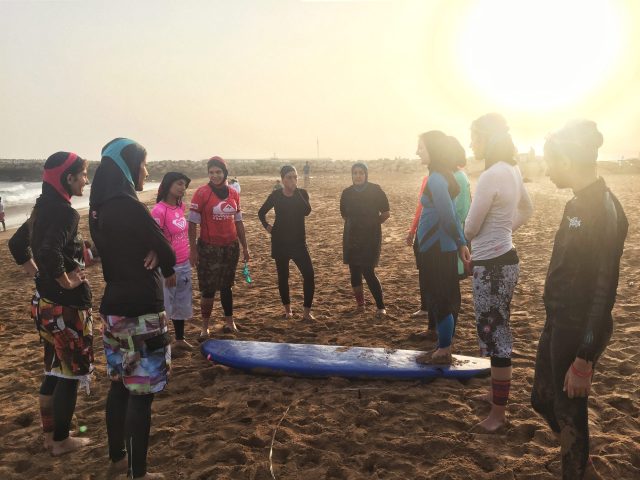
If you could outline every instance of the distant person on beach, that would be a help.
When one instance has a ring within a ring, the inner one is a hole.
[[[44,164],[42,194],[38,197],[30,217],[15,233],[9,241],[9,248],[14,259],[30,275],[35,277],[36,290],[31,302],[31,313],[44,349],[44,377],[40,389],[39,402],[45,448],[55,456],[71,452],[89,444],[89,439],[70,436],[69,431],[76,404],[78,384],[82,383],[88,388],[90,375],[93,370],[93,326],[91,310],[91,290],[84,274],[83,241],[78,232],[80,216],[71,205],[71,196],[82,196],[84,187],[88,183],[87,174],[88,162],[73,153],[57,152],[49,157]]]
[[[303,320],[315,320],[311,313],[312,304],[315,290],[314,270],[306,243],[305,224],[305,217],[311,213],[311,207],[309,201],[309,196],[306,190],[297,188],[297,171],[293,166],[287,165],[282,167],[280,172],[283,188],[273,191],[265,201],[259,210],[258,217],[263,226],[271,236],[271,255],[276,264],[278,279],[278,287],[282,303],[285,311],[283,318],[288,319],[294,318],[291,305],[288,280],[289,276],[289,262],[293,259],[303,278]],[[273,208],[275,212],[275,220],[273,225],[269,224],[266,219],[267,214]]]
[[[488,395],[479,397],[491,403],[490,415],[477,426],[483,431],[494,432],[505,424],[505,416],[512,376],[512,363],[511,359],[513,340],[510,324],[510,305],[519,274],[519,259],[512,240],[512,233],[525,224],[534,211],[515,158],[517,151],[512,140],[506,120],[500,114],[490,113],[475,120],[471,126],[471,146],[476,160],[485,160],[485,169],[479,178],[475,193],[464,228],[465,236],[471,243],[473,267],[473,293],[476,325],[481,355],[491,359],[491,385]]]
[[[183,202],[184,195],[190,183],[190,178],[180,172],[168,172],[163,178],[159,187],[155,205],[151,212],[152,216],[158,224],[166,238],[171,244],[176,256],[176,263],[173,275],[165,279],[163,288],[165,312],[173,323],[176,341],[174,346],[188,349],[193,346],[184,339],[185,322],[193,317],[192,293],[192,270],[189,256],[190,252],[187,221],[185,217],[186,206]]]
[[[309,161],[306,161],[304,166],[303,167],[303,188],[307,189],[310,185],[310,165]]]
[[[171,363],[171,352],[167,318],[164,309],[162,282],[175,274],[176,256],[170,244],[144,204],[138,200],[136,192],[142,191],[147,174],[145,149],[135,141],[124,138],[117,138],[106,144],[102,151],[102,158],[91,185],[89,221],[91,236],[101,255],[104,280],[106,284],[100,307],[104,349],[107,362],[107,373],[111,381],[106,403],[106,422],[110,463],[109,474],[128,472],[129,478],[165,478],[160,474],[147,473],[147,455],[151,422],[151,407],[155,394],[163,390],[167,384]]]
[[[466,165],[466,153],[458,140],[454,137],[449,136],[441,143],[433,141],[434,145],[440,145],[447,150],[444,154],[455,166],[454,177],[460,188],[460,192],[454,200],[456,214],[463,228],[471,204],[470,183],[464,169]],[[422,181],[418,202],[410,229],[406,239],[406,244],[413,247],[419,273],[420,297],[421,301],[420,309],[410,315],[411,318],[428,318],[428,328],[424,336],[429,339],[436,340],[437,336],[435,325],[435,319],[429,313],[427,305],[427,299],[425,270],[420,267],[418,245],[416,241],[416,233],[422,209],[421,197],[429,176],[425,176]],[[465,264],[458,256],[458,274],[459,280],[466,278],[469,264]],[[454,310],[454,327],[457,322],[459,307]],[[432,134],[443,139],[444,132]]]
[[[437,348],[433,354],[427,352],[417,358],[420,363],[451,363],[451,348],[455,327],[455,318],[460,307],[460,292],[458,272],[458,255],[466,262],[470,262],[470,255],[455,208],[454,200],[461,191],[453,173],[457,168],[450,155],[451,140],[441,131],[429,131],[419,136],[417,152],[423,164],[429,166],[429,176],[421,198],[422,210],[417,230],[416,243],[416,258],[422,285],[424,290],[427,310],[434,320],[437,334]]]
[[[250,258],[245,235],[245,231],[240,204],[240,197],[237,191],[227,185],[228,170],[225,161],[217,155],[208,160],[207,169],[210,180],[208,184],[200,187],[193,196],[189,215],[189,238],[191,264],[197,267],[199,285],[201,296],[201,306],[202,324],[200,338],[204,339],[209,337],[209,324],[216,292],[220,291],[220,299],[225,319],[224,333],[236,333],[238,329],[233,318],[233,288],[241,246],[243,253],[243,259],[246,264]],[[200,228],[199,237],[196,242],[198,224]]]
[[[572,188],[574,196],[566,205],[556,234],[545,285],[543,298],[547,316],[545,325],[539,340],[531,400],[533,408],[544,417],[553,431],[560,436],[563,479],[580,479],[588,472],[588,478],[600,478],[589,459],[588,399],[594,370],[611,337],[613,326],[612,312],[618,283],[620,261],[628,228],[628,222],[620,202],[597,174],[596,159],[604,138],[593,121],[581,120],[567,123],[563,128],[548,137],[543,151],[551,181],[559,188]],[[612,388],[608,383],[603,388]]]
[[[5,210],[4,203],[1,197],[0,198],[0,222],[2,223],[3,231],[6,231],[5,218]]]
[[[277,179],[273,187],[272,191],[274,191],[282,189],[283,187],[282,183],[280,179]]]
[[[375,273],[375,268],[379,263],[382,240],[382,231],[381,226],[390,216],[389,202],[386,195],[379,185],[368,182],[368,169],[365,163],[357,162],[351,168],[353,184],[342,192],[340,200],[340,211],[344,220],[343,241],[343,262],[349,266],[351,283],[358,308],[364,311],[365,303],[363,287],[363,275],[376,304],[376,318],[382,318],[386,313],[381,284]]]
[[[236,178],[232,178],[229,182],[229,186],[235,190],[239,195],[241,192],[241,188],[240,184]]]

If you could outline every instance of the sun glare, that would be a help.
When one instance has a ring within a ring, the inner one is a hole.
[[[621,57],[624,43],[624,24],[617,2],[602,0],[550,0],[538,1],[482,0],[470,7],[461,25],[462,31],[458,36],[457,53],[463,76],[470,82],[470,87],[500,107],[545,112],[583,100],[604,88]]]

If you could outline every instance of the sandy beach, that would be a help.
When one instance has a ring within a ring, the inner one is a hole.
[[[154,401],[149,458],[150,472],[164,472],[169,479],[414,479],[557,479],[560,471],[559,442],[529,405],[536,346],[545,318],[542,293],[554,235],[570,191],[558,191],[547,178],[526,184],[535,206],[534,217],[514,237],[521,260],[521,274],[512,305],[512,326],[514,333],[514,372],[506,432],[498,435],[470,434],[469,429],[485,417],[490,407],[469,398],[486,390],[488,378],[465,381],[439,379],[431,382],[325,380],[256,376],[210,364],[197,349],[175,354],[170,384]],[[408,318],[419,305],[418,282],[412,250],[403,243],[414,211],[420,180],[418,175],[373,173],[369,181],[380,184],[390,198],[391,218],[384,225],[381,263],[377,271],[384,290],[389,317],[376,321],[368,292],[369,311],[356,314],[347,268],[341,261],[342,222],[338,203],[340,191],[351,183],[348,175],[314,176],[309,192],[313,211],[307,221],[307,239],[316,274],[315,323],[302,322],[302,281],[293,264],[290,282],[295,319],[283,321],[269,239],[255,215],[273,185],[274,177],[239,177],[254,284],[247,286],[238,270],[234,299],[236,320],[241,330],[236,339],[417,349],[431,349],[434,344],[416,334],[426,329],[425,321]],[[108,463],[104,411],[108,382],[101,338],[95,329],[96,372],[90,396],[80,393],[76,410],[77,426],[86,426],[92,446],[76,454],[55,459],[43,450],[37,396],[42,374],[42,352],[28,309],[34,283],[13,262],[6,244],[12,232],[0,233],[1,289],[0,316],[0,404],[0,479],[102,479]],[[595,465],[606,479],[640,479],[640,295],[639,175],[611,175],[604,177],[625,208],[630,226],[620,272],[614,336],[597,369],[590,401],[591,451]],[[463,303],[453,352],[468,355],[478,355],[470,282],[462,282]],[[97,313],[104,285],[99,263],[87,269]],[[197,344],[199,295],[194,281],[194,321],[187,324],[187,339]],[[214,338],[233,338],[222,333],[221,308],[216,300]],[[81,219],[81,231],[88,238],[87,215]],[[189,197],[205,180],[191,182]],[[145,191],[145,200],[151,201],[154,194]]]

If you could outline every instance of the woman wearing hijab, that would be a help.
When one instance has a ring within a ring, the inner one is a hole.
[[[365,163],[358,162],[353,165],[351,170],[353,185],[343,191],[340,200],[340,211],[344,220],[343,241],[343,262],[349,266],[351,278],[351,283],[358,308],[364,310],[365,304],[363,288],[363,276],[374,299],[377,307],[376,317],[380,318],[386,314],[382,288],[374,270],[379,261],[382,241],[382,234],[381,225],[390,217],[389,203],[386,195],[379,185],[368,182],[368,169]]]
[[[138,200],[136,191],[142,191],[147,174],[146,165],[146,150],[135,141],[118,137],[102,148],[102,158],[91,187],[89,224],[92,237],[102,259],[103,274],[106,285],[100,308],[107,372],[111,380],[106,407],[106,421],[112,473],[128,470],[130,478],[164,478],[161,474],[147,474],[146,464],[151,418],[151,406],[155,393],[162,391],[166,385],[170,369],[171,350],[163,299],[162,278],[167,279],[174,275],[175,253],[145,205]]]
[[[89,443],[88,439],[71,437],[69,431],[76,403],[78,382],[88,384],[93,365],[91,301],[91,292],[83,271],[83,239],[78,233],[79,214],[70,204],[72,195],[82,196],[84,187],[87,183],[87,161],[70,152],[56,152],[45,161],[41,196],[37,200],[30,217],[16,232],[9,241],[9,248],[16,262],[29,274],[35,277],[36,291],[31,303],[31,312],[44,348],[44,378],[40,388],[39,404],[46,448],[54,455],[61,455],[76,450]]]
[[[234,284],[240,249],[242,245],[244,263],[250,260],[246,239],[239,194],[236,190],[227,185],[228,168],[222,157],[214,156],[208,161],[207,169],[210,180],[208,184],[200,187],[193,196],[189,215],[189,236],[191,264],[197,266],[199,287],[201,294],[201,304],[202,326],[200,337],[204,339],[209,337],[209,323],[216,292],[220,291],[220,299],[225,318],[224,333],[234,333],[238,331],[233,318],[233,297],[232,288]],[[200,227],[200,236],[196,242],[198,224]]]
[[[151,213],[175,251],[176,259],[175,274],[164,280],[164,304],[166,313],[173,323],[176,341],[176,347],[189,348],[193,347],[184,338],[185,320],[191,319],[193,314],[192,299],[192,271],[189,259],[189,243],[187,221],[185,217],[185,206],[182,200],[190,182],[189,176],[176,172],[168,172],[163,178],[159,188],[156,203]]]
[[[447,156],[456,167],[453,175],[460,189],[460,193],[455,197],[454,202],[457,217],[463,228],[471,203],[470,182],[464,170],[466,163],[466,154],[463,147],[455,137],[449,136],[445,137],[444,132],[433,133],[442,140],[447,152]],[[421,300],[420,309],[410,315],[411,318],[428,317],[428,329],[425,336],[430,339],[437,339],[434,316],[429,315],[427,305],[427,293],[425,289],[425,272],[420,265],[416,239],[416,234],[422,210],[421,196],[427,184],[428,176],[424,176],[421,186],[420,196],[411,227],[406,239],[406,244],[413,247],[419,271],[420,298]],[[469,264],[465,265],[462,260],[458,257],[458,271],[459,279],[463,280],[467,275],[466,271]],[[454,313],[454,322],[457,323],[458,309]]]
[[[283,187],[272,192],[258,211],[258,216],[263,226],[271,236],[271,254],[275,261],[277,270],[279,291],[285,312],[283,318],[288,319],[294,318],[291,306],[288,281],[289,275],[289,262],[293,259],[303,278],[303,319],[311,321],[316,319],[311,315],[311,310],[315,288],[314,271],[306,243],[305,224],[305,217],[311,213],[311,207],[309,201],[309,196],[306,190],[297,188],[298,175],[296,169],[289,164],[281,168],[280,174]],[[275,220],[273,226],[266,221],[266,215],[273,208],[275,212]]]
[[[524,185],[515,157],[516,151],[505,119],[500,114],[490,113],[475,120],[471,127],[471,146],[476,159],[485,161],[485,170],[480,176],[464,229],[466,237],[471,243],[473,255],[473,288],[474,306],[479,344],[482,356],[488,356],[491,360],[491,387],[488,396],[480,397],[492,402],[489,416],[477,426],[484,431],[494,432],[504,424],[512,374],[511,358],[513,339],[510,327],[510,305],[519,274],[519,259],[512,240],[512,233],[527,222],[533,211],[532,204]]]
[[[429,175],[426,186],[421,197],[422,210],[416,236],[417,263],[426,297],[427,311],[435,319],[437,335],[437,348],[433,355],[426,353],[418,357],[419,363],[451,363],[451,347],[455,326],[455,316],[460,306],[460,293],[458,273],[458,255],[466,262],[470,261],[470,256],[459,220],[456,215],[454,201],[460,192],[460,188],[453,174],[456,167],[455,162],[451,160],[450,138],[440,131],[431,131],[420,135],[417,152],[423,163],[429,167]]]

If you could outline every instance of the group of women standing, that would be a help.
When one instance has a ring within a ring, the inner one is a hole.
[[[196,265],[201,296],[202,336],[206,338],[216,292],[220,293],[226,332],[238,331],[233,318],[233,286],[241,249],[245,264],[250,260],[238,191],[227,184],[228,168],[222,157],[212,157],[207,164],[209,183],[197,189],[188,210],[182,200],[191,180],[179,172],[169,172],[162,181],[152,213],[137,199],[146,179],[146,150],[134,140],[118,138],[106,144],[91,188],[89,228],[102,260],[105,289],[99,309],[110,388],[105,406],[111,473],[126,472],[133,478],[164,478],[146,471],[152,398],[166,386],[172,361],[167,320],[173,321],[177,346],[191,347],[184,337],[184,322],[192,316],[191,267]],[[485,162],[472,202],[469,181],[462,169],[466,162],[464,149],[456,139],[436,130],[419,136],[417,153],[430,172],[422,183],[419,202],[406,244],[413,245],[419,276],[421,308],[410,316],[430,318],[427,333],[438,341],[435,350],[417,357],[420,363],[449,363],[461,302],[459,281],[471,273],[477,333],[482,355],[491,358],[491,386],[483,399],[491,403],[490,414],[478,427],[491,433],[504,425],[512,372],[511,359],[513,339],[509,322],[511,300],[519,275],[519,260],[511,235],[531,217],[532,206],[515,159],[516,151],[504,117],[489,113],[471,123],[471,147],[476,158]],[[79,383],[88,386],[93,366],[91,291],[84,273],[84,243],[78,232],[79,215],[70,205],[71,195],[82,195],[87,179],[87,161],[70,152],[59,152],[46,159],[42,190],[29,220],[18,229],[8,244],[17,263],[35,278],[36,292],[32,300],[32,314],[44,346],[44,375],[39,398],[45,445],[54,456],[72,452],[87,444],[89,439],[69,436]],[[380,257],[383,224],[390,216],[389,201],[380,186],[369,182],[367,165],[359,162],[351,166],[352,184],[342,192],[339,209],[344,220],[343,261],[348,265],[357,309],[364,310],[363,276],[376,303],[376,317],[386,314],[382,287],[374,271]],[[297,171],[290,165],[281,168],[282,188],[272,191],[257,214],[270,236],[285,320],[293,317],[288,280],[291,259],[303,276],[303,319],[310,321],[315,286],[313,265],[306,245],[305,218],[312,211],[307,190],[297,188]],[[606,257],[609,275],[599,311],[610,312],[612,287],[626,233],[626,219],[618,202],[593,176],[591,170],[599,145],[580,147],[582,131],[558,134],[549,141],[549,155],[592,162],[581,168],[557,167],[555,183],[593,183],[590,191],[604,192],[607,211],[598,217],[610,223],[611,258]],[[585,379],[610,337],[610,313],[590,322],[593,333],[584,336],[584,356],[571,365],[564,380],[571,394],[589,393]],[[557,429],[562,429],[551,390],[558,389],[547,367],[562,355],[548,342],[555,324],[549,323],[539,351],[534,407]],[[585,404],[565,413],[582,436],[568,447],[567,467],[584,473],[588,434]],[[569,251],[556,245],[553,256],[561,267],[570,270]],[[563,308],[551,289],[544,296],[550,312]],[[558,282],[560,267],[550,268],[548,280]],[[271,209],[276,210],[273,225],[266,220]],[[574,221],[565,228],[580,228],[580,220]],[[572,207],[586,216],[583,206]],[[576,242],[574,233],[564,243]]]
[[[452,343],[461,302],[459,280],[472,273],[475,316],[481,355],[491,357],[492,374],[489,394],[482,397],[492,403],[490,415],[478,425],[482,430],[495,431],[505,423],[505,410],[510,390],[512,337],[509,321],[510,303],[518,277],[518,257],[512,241],[512,233],[531,216],[533,209],[515,159],[516,150],[503,117],[497,114],[487,114],[473,122],[471,129],[471,145],[475,158],[485,162],[485,170],[480,176],[473,202],[471,198],[468,179],[461,169],[465,163],[464,150],[456,139],[438,131],[429,131],[419,137],[417,154],[429,168],[429,175],[423,182],[419,205],[406,243],[413,244],[419,275],[421,307],[412,317],[428,317],[431,336],[437,339],[437,347],[433,353],[426,353],[418,357],[420,363],[450,363]]]
[[[108,143],[102,150],[102,158],[91,187],[89,224],[91,235],[102,258],[105,289],[100,308],[104,347],[111,384],[106,403],[106,420],[111,474],[128,472],[133,478],[164,478],[159,474],[147,473],[146,466],[153,396],[166,386],[171,360],[168,330],[163,298],[163,280],[175,275],[176,256],[171,245],[135,193],[142,190],[146,176],[146,149],[130,139],[118,138]],[[78,232],[79,214],[70,206],[71,195],[81,196],[87,182],[87,162],[72,152],[58,152],[47,159],[44,168],[42,192],[28,221],[20,227],[9,243],[14,259],[35,277],[36,292],[32,300],[32,314],[44,346],[44,378],[40,391],[40,411],[46,446],[54,456],[72,452],[87,444],[89,439],[69,436],[69,430],[76,402],[78,383],[89,385],[89,375],[93,369],[93,319],[91,309],[91,291],[84,273],[84,243]]]

